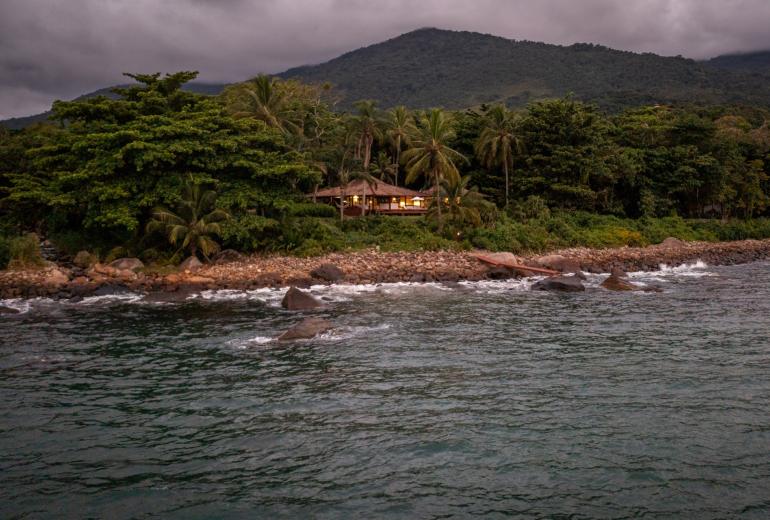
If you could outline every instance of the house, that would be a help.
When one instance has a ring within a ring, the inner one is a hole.
[[[428,193],[409,189],[392,185],[380,180],[373,180],[369,182],[362,179],[358,179],[351,182],[346,186],[339,186],[322,189],[307,196],[339,207],[341,199],[345,215],[358,216],[363,214],[374,213],[386,215],[421,215],[427,212],[432,195]]]

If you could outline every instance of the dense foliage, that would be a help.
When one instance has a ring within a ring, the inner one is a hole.
[[[769,237],[770,179],[770,112],[764,109],[733,106],[694,107],[655,105],[610,114],[570,97],[537,101],[516,112],[498,104],[455,112],[437,109],[411,112],[402,105],[383,112],[374,101],[362,101],[349,113],[336,110],[340,97],[331,87],[261,77],[230,87],[220,96],[210,98],[181,88],[196,76],[192,71],[166,75],[134,75],[135,85],[115,89],[113,95],[54,104],[55,124],[39,125],[19,131],[0,131],[0,262],[8,261],[15,238],[33,231],[70,255],[83,248],[106,258],[114,248],[150,261],[179,261],[184,250],[209,257],[221,247],[245,251],[278,251],[309,255],[350,248],[377,246],[386,250],[484,247],[489,249],[520,251],[579,245],[603,246],[648,244],[670,236],[707,240]],[[432,187],[441,195],[423,218],[377,217],[347,218],[339,205],[313,204],[311,195],[318,187],[347,185],[357,178],[371,183],[376,177],[417,189]]]

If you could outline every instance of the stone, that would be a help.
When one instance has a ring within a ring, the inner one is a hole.
[[[548,255],[540,257],[534,259],[539,266],[564,273],[576,273],[581,272],[581,265],[577,260],[559,255]]]
[[[179,266],[179,271],[188,271],[188,270],[192,272],[197,270],[201,268],[204,264],[195,256],[190,256],[182,262]]]
[[[306,318],[306,319],[292,327],[282,334],[277,339],[280,341],[285,341],[301,339],[309,339],[328,331],[333,328],[333,324],[330,322],[321,318],[312,318]]]
[[[184,282],[190,284],[197,284],[201,285],[208,284],[212,284],[216,282],[213,278],[195,275],[191,276],[187,276],[184,278]]]
[[[115,284],[105,284],[95,289],[92,294],[95,296],[114,296],[126,293],[130,291],[125,287],[121,285]]]
[[[0,305],[0,315],[4,315],[19,314],[20,312],[19,310],[11,307],[8,307]]]
[[[345,273],[340,268],[333,264],[325,263],[310,272],[310,275],[315,278],[324,280],[328,282],[337,282],[345,277]]]
[[[68,275],[58,269],[51,269],[46,275],[44,281],[44,285],[52,287],[59,287],[65,285],[70,281]]]
[[[143,268],[144,264],[137,258],[120,258],[110,263],[108,266],[118,270],[129,270],[136,271]]]
[[[511,270],[501,266],[495,266],[493,267],[489,267],[486,273],[486,278],[494,280],[504,280],[512,278],[513,274],[512,274]]]
[[[86,269],[92,266],[97,260],[94,255],[84,250],[80,250],[75,256],[73,260],[73,264],[79,268]]]
[[[232,249],[225,249],[218,253],[214,258],[214,264],[221,264],[233,262],[240,261],[244,258],[242,254]]]
[[[618,266],[613,266],[611,270],[611,276],[615,276],[619,278],[626,278],[628,275],[624,269]]]
[[[686,245],[687,243],[677,238],[672,237],[668,237],[659,244],[660,247],[665,248],[678,248]]]
[[[555,276],[543,279],[533,284],[531,290],[549,291],[568,292],[576,292],[585,291],[585,288],[582,282],[578,277],[573,275],[574,276]]]
[[[321,306],[322,304],[311,295],[300,290],[293,285],[287,292],[281,302],[281,306],[289,310],[307,310],[316,308]]]
[[[601,283],[601,287],[613,291],[632,291],[637,290],[640,288],[632,283],[613,273],[605,280]]]

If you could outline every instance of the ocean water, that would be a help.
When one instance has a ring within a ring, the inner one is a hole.
[[[93,298],[74,304],[38,300],[1,302],[24,311],[18,315],[0,317],[0,518],[331,518],[769,518],[770,506],[770,263],[715,267],[699,264],[631,275],[635,281],[662,287],[662,293],[612,293],[597,287],[602,276],[591,276],[585,294],[528,292],[531,281],[497,281],[451,284],[312,287],[328,305],[308,315],[281,310],[282,290],[206,292],[182,304],[144,304],[139,295]],[[280,345],[271,339],[306,315],[321,316],[336,323],[336,330],[312,340]]]

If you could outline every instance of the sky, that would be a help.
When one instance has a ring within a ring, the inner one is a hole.
[[[201,82],[229,82],[247,79],[259,73],[277,73],[294,66],[323,62],[345,52],[423,27],[476,31],[510,38],[568,45],[577,42],[590,42],[625,50],[702,59],[726,53],[770,49],[770,0],[0,0],[0,119],[47,111],[54,99],[69,99],[96,89],[124,82],[122,72],[169,72],[198,69]]]

